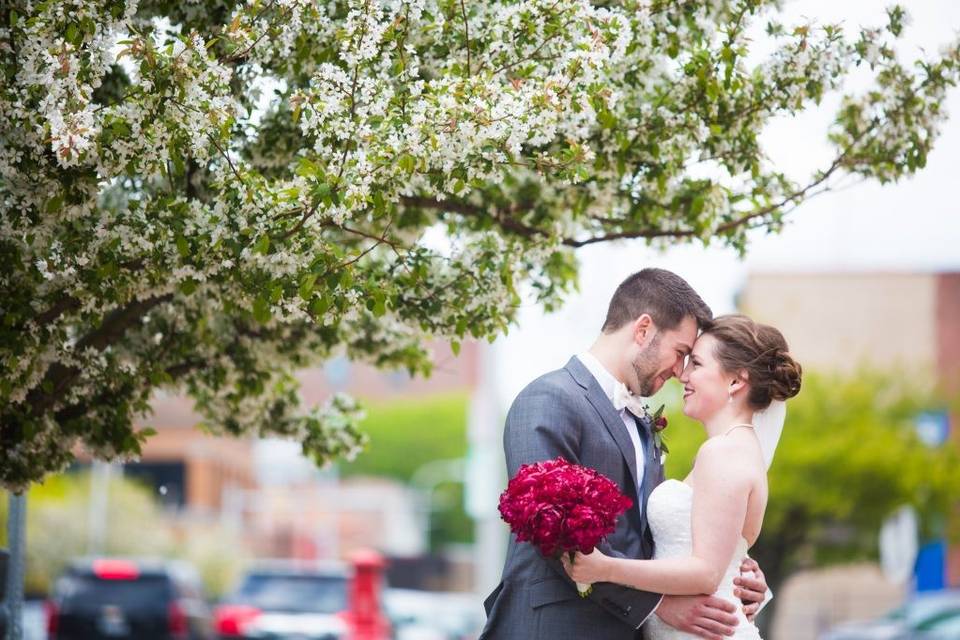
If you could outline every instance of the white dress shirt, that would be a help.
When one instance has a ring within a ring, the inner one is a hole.
[[[613,403],[614,390],[620,382],[613,376],[595,356],[588,351],[584,351],[576,356],[593,376],[609,400]],[[635,452],[637,473],[636,480],[637,484],[636,488],[638,497],[643,495],[641,487],[645,468],[645,454],[643,444],[640,438],[637,424],[633,416],[625,408],[619,410],[619,414],[634,447]],[[642,505],[639,499],[636,506],[642,511]]]

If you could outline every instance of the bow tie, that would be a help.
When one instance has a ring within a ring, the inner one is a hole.
[[[636,417],[644,417],[647,413],[642,397],[632,394],[624,383],[618,383],[614,390],[612,401],[615,409],[618,411],[626,409]]]

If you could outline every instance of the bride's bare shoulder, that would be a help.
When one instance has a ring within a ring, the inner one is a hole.
[[[753,479],[757,472],[761,461],[745,439],[737,437],[722,436],[707,439],[698,450],[694,464],[694,474],[711,476],[718,475],[743,478],[745,480]]]

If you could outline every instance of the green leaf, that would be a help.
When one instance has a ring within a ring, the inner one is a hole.
[[[276,304],[282,298],[283,294],[283,287],[279,284],[275,284],[270,291],[270,303]]]
[[[383,213],[386,209],[386,204],[382,194],[380,190],[374,190],[372,197],[372,201],[374,206],[374,211],[379,214]]]
[[[311,193],[314,198],[326,203],[329,204],[331,200],[331,194],[332,190],[330,185],[325,182],[318,182],[311,188]]]
[[[705,199],[703,194],[698,194],[693,198],[690,211],[693,216],[699,216],[704,209],[705,203]]]
[[[63,208],[64,198],[63,194],[58,194],[47,201],[45,209],[46,213],[51,214],[57,213]]]
[[[262,324],[265,324],[270,321],[272,314],[268,300],[265,297],[261,296],[254,301],[253,310],[253,314],[256,321]]]
[[[377,317],[382,317],[386,312],[386,295],[381,291],[376,291],[373,295],[373,299],[374,303],[372,309],[373,314]]]
[[[299,295],[304,301],[308,301],[312,295],[317,277],[317,274],[308,274],[301,279],[298,291]]]
[[[81,28],[84,34],[91,37],[95,36],[96,30],[96,26],[92,18],[85,16],[81,21]]]
[[[618,120],[609,110],[604,109],[598,112],[598,120],[603,127],[607,129],[613,129],[617,126]]]
[[[183,294],[188,296],[195,292],[198,286],[197,280],[190,278],[181,283],[179,286],[179,289]]]
[[[308,158],[301,158],[296,169],[296,174],[302,177],[317,177],[320,173],[320,168]]]
[[[310,311],[315,316],[321,316],[326,313],[330,306],[330,301],[325,295],[320,297],[314,298],[310,305]]]
[[[118,138],[128,136],[131,132],[129,125],[123,120],[118,119],[113,121],[110,128],[114,136]],[[179,159],[176,155],[175,160]]]
[[[82,44],[83,38],[80,30],[75,23],[70,23],[67,27],[65,35],[65,39],[71,44],[78,47]]]
[[[461,350],[461,343],[456,340],[452,340],[450,344],[451,350],[455,356],[458,356]]]
[[[413,173],[416,167],[416,160],[413,155],[407,154],[402,154],[398,160],[398,166],[409,174]]]
[[[266,255],[269,251],[270,247],[270,237],[266,234],[264,234],[259,237],[254,246],[254,251],[262,255]]]
[[[184,236],[178,234],[175,240],[178,252],[181,258],[187,258],[190,254],[190,248],[189,244],[187,240]]]

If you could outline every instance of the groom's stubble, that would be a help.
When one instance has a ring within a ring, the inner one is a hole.
[[[661,338],[660,332],[657,332],[651,340],[638,354],[631,364],[637,379],[639,388],[639,395],[645,397],[651,396],[658,390],[654,388],[655,381],[659,373],[659,349]]]

